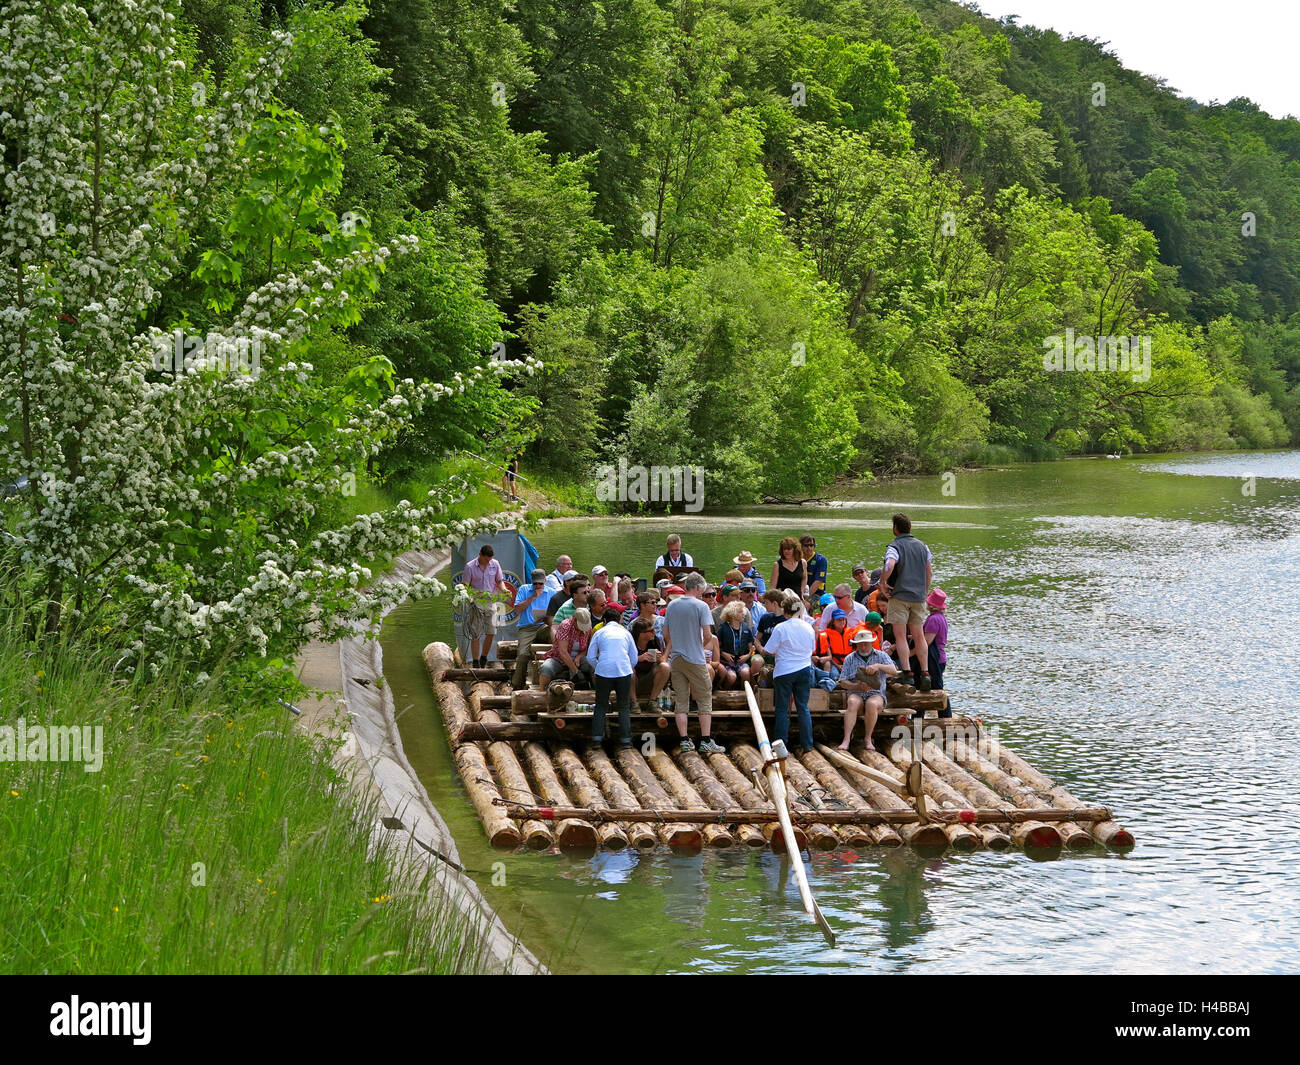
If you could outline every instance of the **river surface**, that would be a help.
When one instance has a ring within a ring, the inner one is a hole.
[[[813,889],[840,942],[831,949],[802,911],[795,886],[775,854],[738,849],[680,858],[662,850],[578,857],[492,851],[455,772],[420,655],[426,642],[450,639],[446,599],[407,605],[389,617],[383,635],[385,675],[394,688],[406,752],[453,830],[464,861],[505,921],[554,971],[591,973],[824,972],[1300,972],[1300,451],[1030,464],[841,491],[833,506],[748,508],[717,515],[553,522],[532,537],[548,569],[562,550],[586,573],[596,564],[644,576],[672,530],[710,575],[719,578],[742,548],[755,553],[767,573],[781,535],[811,532],[830,561],[830,581],[847,580],[854,560],[880,565],[893,511],[905,509],[934,554],[936,583],[949,593],[949,688],[957,712],[981,715],[1003,741],[1083,800],[1109,805],[1138,842],[1130,853],[1086,852],[1035,862],[1018,850],[923,857],[910,849],[814,852],[807,859]]]

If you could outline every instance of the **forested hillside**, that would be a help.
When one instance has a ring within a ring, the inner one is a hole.
[[[1267,117],[1245,100],[1203,107],[1120,65],[1097,44],[985,19],[975,10],[928,0],[816,3],[787,0],[343,0],[143,0],[133,5],[10,2],[0,32],[8,66],[0,69],[0,300],[7,319],[0,359],[0,435],[6,478],[5,547],[53,628],[66,615],[137,634],[132,659],[171,639],[211,663],[237,645],[266,658],[293,650],[304,633],[382,608],[368,564],[464,535],[447,517],[481,518],[494,508],[449,476],[524,449],[526,470],[560,485],[590,485],[601,461],[704,468],[707,505],[817,492],[843,474],[942,469],[961,462],[1095,452],[1284,446],[1300,432],[1300,121]],[[256,346],[261,376],[228,373],[226,354]]]
[[[414,231],[426,249],[396,270],[345,339],[351,351],[386,355],[400,375],[437,377],[483,356],[505,329],[503,357],[537,356],[546,368],[513,396],[490,389],[463,401],[505,421],[488,433],[498,454],[520,443],[554,472],[582,478],[603,456],[650,464],[701,464],[710,476],[709,503],[815,490],[840,474],[868,469],[936,469],[989,454],[988,444],[1036,457],[1095,451],[1279,446],[1300,431],[1299,122],[1271,119],[1245,100],[1205,108],[1122,66],[1096,43],[989,20],[957,4],[908,0],[809,4],[786,0],[519,0],[515,3],[400,0],[308,5],[193,0],[185,5],[201,59],[218,79],[243,44],[280,25],[303,28],[279,100],[311,126],[330,122],[343,170],[322,201],[364,215],[377,239]],[[1150,337],[1151,374],[1044,372],[1044,340],[1068,330],[1092,337]],[[387,450],[382,470],[402,473],[459,442],[445,420],[426,419]]]

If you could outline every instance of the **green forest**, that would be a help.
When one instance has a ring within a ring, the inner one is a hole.
[[[415,232],[424,249],[394,270],[357,322],[335,333],[342,362],[382,355],[404,376],[437,378],[485,357],[536,358],[545,367],[521,385],[492,383],[462,402],[496,421],[472,441],[432,420],[417,424],[371,465],[382,476],[402,475],[452,446],[526,447],[525,463],[580,481],[602,460],[704,467],[712,505],[815,492],[839,476],[874,471],[931,471],[992,458],[1287,445],[1300,429],[1299,122],[1268,117],[1244,98],[1205,107],[1122,65],[1098,43],[991,20],[960,4],[919,0],[825,3],[764,0],[466,3],[415,0],[293,5],[228,1],[185,4],[198,60],[218,82],[243,49],[283,26],[311,39],[289,59],[274,122],[329,127],[315,207],[364,215],[376,240]],[[1044,340],[1069,330],[1094,337],[1148,336],[1152,372],[1045,373]],[[228,243],[226,269],[261,270],[259,242],[245,246],[230,222],[213,240]]]
[[[130,5],[10,0],[0,35],[1,303],[0,438],[5,484],[3,556],[32,633],[68,622],[157,669],[181,657],[207,669],[242,654],[279,662],[310,633],[328,639],[406,596],[374,578],[393,557],[516,520],[484,486],[510,454],[556,498],[590,503],[602,463],[702,469],[708,507],[820,493],[836,480],[1091,453],[1285,447],[1300,434],[1300,121],[1271,118],[1243,99],[1205,107],[1122,65],[1098,43],[984,18],[974,8],[930,0],[629,0],[625,2],[394,0],[144,0]]]

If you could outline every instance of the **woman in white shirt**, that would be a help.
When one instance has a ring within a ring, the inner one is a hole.
[[[603,624],[593,635],[586,654],[594,672],[595,704],[591,739],[593,744],[603,743],[606,717],[611,691],[616,695],[620,729],[619,747],[632,748],[630,716],[630,699],[637,653],[635,642],[630,632],[619,623]]]

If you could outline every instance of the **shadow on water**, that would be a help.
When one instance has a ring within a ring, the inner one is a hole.
[[[403,713],[399,724],[408,755],[455,834],[463,859],[504,919],[554,970],[572,972],[1028,972],[1295,971],[1300,949],[1291,933],[1300,918],[1300,874],[1276,838],[1300,819],[1300,452],[1111,461],[1077,461],[958,473],[949,496],[939,478],[921,478],[845,492],[832,508],[765,507],[683,518],[554,522],[534,537],[546,565],[563,549],[588,573],[597,562],[645,575],[674,528],[709,575],[721,575],[742,548],[770,567],[779,536],[812,531],[831,562],[831,578],[847,580],[851,562],[879,565],[893,511],[906,509],[935,553],[937,581],[950,595],[950,691],[961,710],[979,714],[1000,739],[1082,799],[1109,805],[1138,839],[1133,852],[919,854],[910,848],[812,853],[808,865],[814,892],[841,942],[831,949],[801,909],[796,888],[777,854],[738,849],[683,856],[666,853],[504,854],[490,850],[452,764],[419,652],[450,629],[446,602],[412,603],[390,616],[383,635],[385,671]]]

